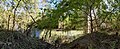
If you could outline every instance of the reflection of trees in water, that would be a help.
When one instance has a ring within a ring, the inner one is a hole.
[[[73,30],[69,31],[59,31],[53,30],[49,31],[51,30],[45,30],[45,28],[42,32],[41,30],[40,39],[42,39],[47,42],[53,44],[54,44],[55,40],[56,41],[59,37],[61,41],[60,43],[69,43],[76,39],[82,35],[82,33],[78,33],[80,34],[77,33],[82,31],[76,31],[78,30],[74,31]],[[51,35],[50,36],[50,34],[51,34]]]

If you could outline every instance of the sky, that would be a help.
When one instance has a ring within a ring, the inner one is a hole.
[[[38,0],[37,4],[38,2],[38,7],[41,13],[43,10],[41,10],[41,8],[46,9],[44,8],[49,9],[47,8],[52,9],[56,9],[55,5],[56,6],[57,5],[53,3],[57,2],[57,4],[61,2],[63,0],[55,0],[52,2],[51,3],[52,0],[46,0],[45,4],[44,2],[43,4],[43,0]],[[0,6],[2,7],[6,10],[7,10],[12,6],[11,2],[12,4],[12,0],[6,0],[5,2],[1,2],[1,0],[0,1]],[[22,8],[18,9],[17,8],[17,13],[22,13],[20,12],[26,11]],[[13,4],[16,4],[14,1]],[[7,5],[9,6],[6,6]],[[13,10],[14,12],[14,9]]]
[[[55,5],[59,3],[63,0],[55,0],[51,3],[52,0],[46,0],[46,3],[43,3],[43,0],[38,0],[39,4],[39,8],[45,8],[43,7],[49,8],[53,9],[57,7],[54,6],[57,6]],[[58,2],[55,4],[53,3]],[[46,6],[47,6],[48,7],[46,7]]]
[[[56,4],[59,4],[62,0],[54,0],[53,2],[51,2],[52,0],[46,0],[46,3],[43,3],[43,0],[38,0],[38,7],[40,10],[41,8],[45,9],[45,8],[49,8],[49,9],[56,9]],[[5,3],[2,2],[0,2],[0,6],[4,7],[5,10],[7,10],[7,8],[9,8],[9,7],[3,5],[4,3],[6,5],[12,6],[11,2],[12,2],[12,0],[8,0]],[[103,0],[107,6],[106,7],[108,8],[106,10],[109,11],[113,9],[110,3],[109,4],[107,0]],[[23,9],[19,10],[21,12],[23,11]],[[113,3],[115,0],[111,0]],[[53,3],[57,2],[56,4]],[[16,4],[14,3],[14,4]],[[1,1],[1,0],[0,1]],[[41,12],[41,11],[40,12]]]

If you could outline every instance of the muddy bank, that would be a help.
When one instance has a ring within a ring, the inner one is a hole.
[[[70,43],[66,44],[62,44],[60,48],[61,49],[120,49],[120,36],[115,34],[111,35],[109,35],[105,33],[90,33],[92,34],[87,34],[77,39]]]
[[[49,48],[54,47],[48,43],[45,42],[41,40],[29,37],[26,36],[20,33],[16,32],[12,33],[13,32],[5,32],[1,31],[0,34],[0,49],[51,49]]]

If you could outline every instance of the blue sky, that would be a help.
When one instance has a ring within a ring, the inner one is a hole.
[[[55,9],[56,7],[55,6],[57,5],[53,3],[57,2],[57,4],[60,3],[62,0],[55,0],[53,2],[51,2],[52,0],[45,0],[46,1],[46,3],[42,3],[43,2],[43,0],[38,0],[38,7],[40,9],[40,8],[49,8],[49,9]],[[7,8],[9,8],[12,4],[11,4],[12,0],[7,0],[5,3],[2,2],[0,2],[0,6],[4,7],[5,10],[7,10]],[[113,9],[110,3],[109,4],[107,0],[103,0],[107,6],[107,9],[106,10],[109,11]],[[8,7],[6,6],[4,6],[9,4],[9,6]],[[114,0],[110,0],[114,2]],[[2,4],[5,4],[5,5]],[[23,10],[21,9],[21,10]],[[51,3],[50,2],[51,2]],[[15,4],[15,3],[14,3]]]
[[[44,1],[42,0],[38,0],[39,4],[39,8],[43,8],[43,7],[47,6],[47,8],[51,8],[54,9],[56,5],[56,4],[53,3],[57,2],[57,4],[61,2],[63,0],[55,0],[51,3],[49,3],[53,0],[46,0],[46,3],[41,3]]]
[[[61,2],[63,0],[54,0],[52,3],[52,0],[46,0],[46,3],[43,3],[43,0],[38,0],[37,4],[38,2],[38,7],[39,9],[43,8],[56,9],[55,5],[56,7],[56,5],[57,4]],[[5,10],[10,9],[8,8],[12,6],[11,2],[12,4],[12,0],[6,0],[6,1],[1,3],[1,5]],[[24,11],[22,7],[21,10],[18,10],[19,12]],[[55,4],[53,3],[58,2],[56,4]],[[16,4],[15,1],[14,4]],[[4,4],[4,5],[3,6],[3,4]],[[7,5],[9,6],[6,6]],[[41,13],[41,10],[40,11]]]

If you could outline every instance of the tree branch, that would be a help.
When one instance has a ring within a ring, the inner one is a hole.
[[[21,0],[19,0],[17,6],[15,8],[14,12],[13,23],[12,32],[13,32],[15,24],[15,22],[16,12]]]
[[[10,16],[9,14],[8,21],[8,28],[7,28],[9,31],[9,23],[11,14]]]

